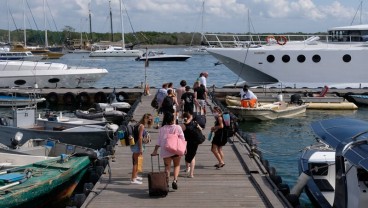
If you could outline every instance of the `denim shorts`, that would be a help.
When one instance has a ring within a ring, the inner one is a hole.
[[[136,145],[130,146],[132,152],[135,153],[139,153],[140,152],[139,149],[140,151],[139,144],[138,143],[134,144]],[[145,146],[146,145],[142,144],[142,149],[143,147],[142,152],[144,152],[145,148]]]

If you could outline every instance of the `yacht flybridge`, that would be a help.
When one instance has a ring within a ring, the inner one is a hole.
[[[261,85],[280,83],[287,85],[294,86],[297,84],[304,84],[320,86],[327,85],[341,87],[345,85],[352,87],[361,87],[368,86],[368,69],[366,71],[368,47],[368,25],[355,25],[353,26],[339,27],[331,28],[326,35],[270,35],[266,36],[256,35],[245,35],[205,34],[205,38],[210,47],[206,50],[237,75],[250,84]]]

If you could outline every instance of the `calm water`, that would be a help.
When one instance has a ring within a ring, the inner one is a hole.
[[[356,111],[332,111],[308,110],[304,115],[293,118],[262,122],[247,122],[241,123],[241,129],[246,132],[253,133],[258,143],[258,147],[263,153],[264,158],[269,160],[270,166],[276,167],[277,173],[283,178],[283,183],[287,183],[291,187],[295,184],[298,176],[297,160],[301,149],[316,142],[310,127],[310,123],[317,120],[335,117],[345,116],[363,119],[368,119],[368,108],[360,108]],[[172,81],[176,88],[179,84],[180,80],[185,79],[190,86],[196,79],[201,71],[209,71],[208,84],[210,86],[214,84],[218,87],[241,80],[223,65],[215,66],[216,59],[209,55],[196,55],[184,62],[150,62],[149,67],[146,68],[147,81],[151,86],[160,87],[162,83]],[[145,81],[145,71],[144,62],[135,61],[134,58],[89,58],[87,54],[67,54],[56,62],[60,62],[72,65],[103,67],[110,73],[97,83],[96,87],[132,87],[139,86]],[[182,49],[176,48],[172,49],[159,49],[164,51],[169,54],[178,54]],[[310,206],[307,197],[303,194],[302,199],[303,206]]]

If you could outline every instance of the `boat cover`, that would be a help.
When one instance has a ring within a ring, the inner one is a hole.
[[[361,167],[368,171],[368,122],[352,118],[333,118],[335,119],[330,119],[313,122],[311,125],[312,129],[318,138],[335,149],[342,144],[345,146],[343,152],[343,156],[353,164]]]

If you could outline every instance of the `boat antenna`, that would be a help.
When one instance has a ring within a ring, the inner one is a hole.
[[[89,7],[89,26],[90,32],[89,30],[90,34],[90,39],[93,43],[92,27],[92,25],[91,21],[92,23],[91,14],[91,0],[88,5]]]
[[[115,41],[114,40],[113,35],[113,29],[112,16],[111,1],[112,0],[109,0],[109,5],[110,13],[109,11],[110,18],[110,22],[111,36],[111,42]]]
[[[360,24],[362,24],[362,6],[363,8],[362,4],[363,6],[363,1],[361,1],[355,13],[352,21],[350,25],[353,25],[353,23],[359,11],[360,15]]]

